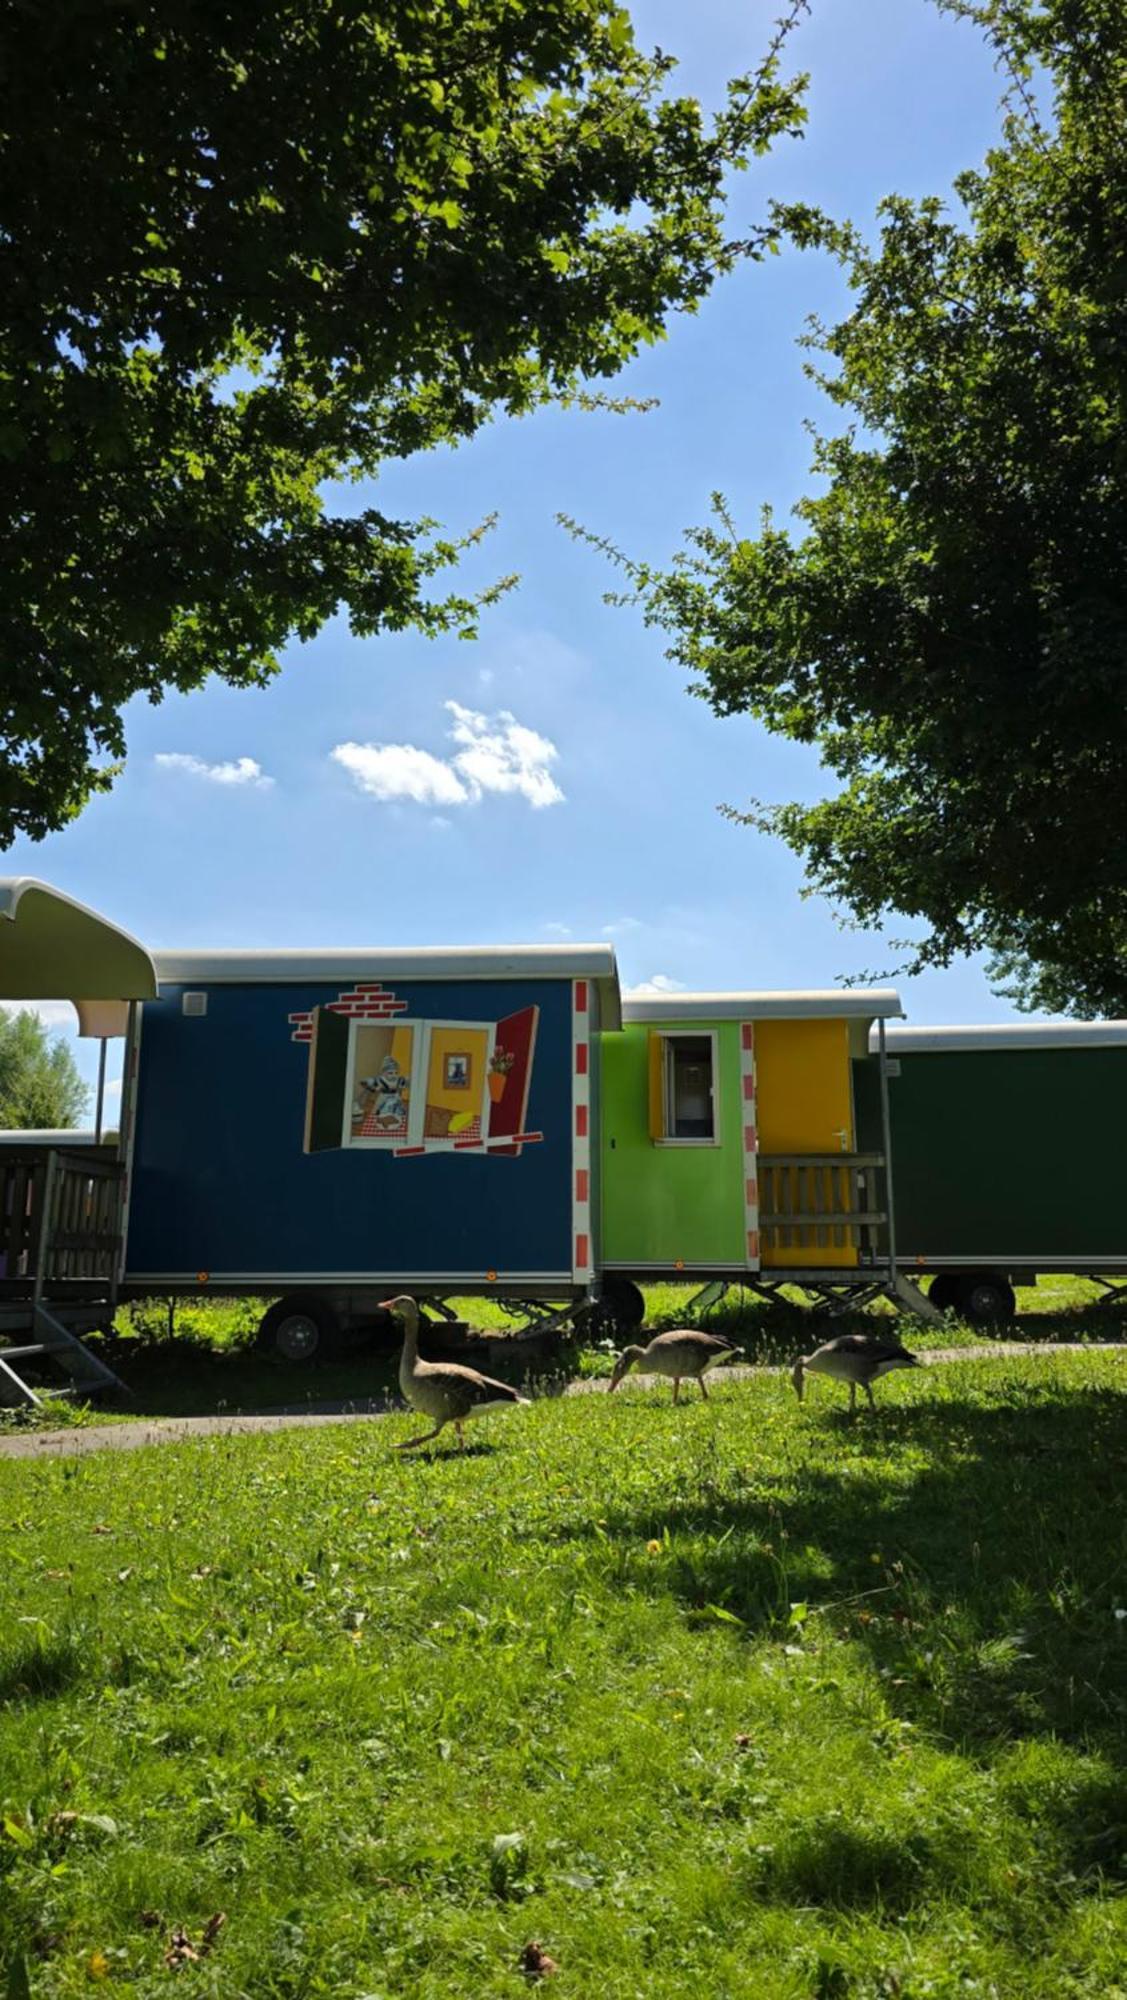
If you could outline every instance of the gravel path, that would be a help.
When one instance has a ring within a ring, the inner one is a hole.
[[[0,1460],[82,1456],[101,1449],[126,1450],[217,1436],[257,1434],[379,1419],[402,1411],[402,1405],[381,1401],[362,1406],[353,1402],[291,1408],[258,1414],[149,1419],[40,1432],[15,1433],[0,1437]],[[1127,1347],[1118,1342],[1052,1343],[1037,1344],[996,1341],[978,1346],[927,1350],[918,1355],[922,1364],[931,1365],[970,1360],[1097,1351],[1127,1353]],[[738,1364],[723,1366],[724,1378],[743,1378],[787,1371],[762,1365]],[[570,1382],[560,1392],[566,1396],[605,1392],[605,1377]],[[632,1384],[653,1387],[662,1378],[631,1375]]]

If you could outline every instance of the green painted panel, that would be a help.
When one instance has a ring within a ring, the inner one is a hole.
[[[889,1080],[898,1257],[1050,1260],[1127,1257],[1127,1047],[897,1052],[901,1073]],[[879,1146],[879,1104],[875,1064],[855,1063],[854,1076],[860,1145]]]
[[[658,1265],[736,1266],[745,1263],[745,1223],[739,1039],[737,1022],[661,1022],[663,1032],[697,1034],[713,1029],[717,1038],[718,1086],[716,1092],[719,1145],[656,1145],[649,1136],[648,1028],[634,1024],[602,1038],[602,1256],[607,1263],[639,1267]]]

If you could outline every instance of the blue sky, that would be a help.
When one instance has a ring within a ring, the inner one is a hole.
[[[463,569],[467,586],[517,570],[521,585],[485,618],[478,642],[351,638],[339,619],[309,645],[292,647],[270,689],[236,694],[221,685],[128,710],[129,760],[123,779],[63,834],[8,850],[3,872],[36,874],[100,909],[153,946],[387,944],[613,938],[626,985],[657,981],[705,988],[819,986],[890,959],[880,940],[843,933],[821,901],[800,901],[801,869],[781,846],[721,819],[718,804],[819,794],[817,759],[743,719],[719,721],[684,692],[684,674],[664,659],[662,635],[601,601],[613,579],[602,560],[555,525],[561,509],[640,557],[666,561],[719,487],[749,528],[766,500],[784,514],[808,485],[808,418],[830,419],[795,343],[808,313],[835,315],[847,295],[829,260],[792,252],[738,272],[615,383],[616,392],[661,399],[644,417],[545,413],[522,423],[497,422],[468,447],[415,460],[353,498],[462,531],[496,509],[500,524]],[[732,234],[761,216],[769,196],[808,199],[867,224],[882,194],[944,192],[959,169],[979,161],[998,131],[998,77],[977,32],[925,0],[817,0],[787,57],[812,73],[807,137],[780,146],[732,188]],[[725,77],[756,64],[780,0],[641,0],[632,9],[639,39],[680,55],[680,87],[717,105]],[[977,964],[898,984],[917,1023],[1005,1017]]]

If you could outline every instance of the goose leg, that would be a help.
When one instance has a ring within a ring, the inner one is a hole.
[[[458,1438],[459,1449],[464,1452],[465,1448],[464,1428],[462,1420],[455,1420],[455,1427]]]
[[[709,1400],[708,1394],[705,1384],[703,1372],[697,1379],[700,1387],[702,1396],[705,1400]]]
[[[399,1442],[394,1448],[402,1451],[416,1448],[436,1438],[444,1427],[446,1420],[442,1420],[431,1431],[413,1439]]]
[[[673,1394],[672,1401],[675,1406],[679,1400],[680,1377],[674,1377],[673,1388]]]
[[[865,1386],[870,1408],[875,1411],[876,1409],[875,1401],[873,1396],[871,1384],[866,1382]]]
[[[851,1381],[849,1386],[850,1400],[850,1416],[856,1416],[856,1384]]]

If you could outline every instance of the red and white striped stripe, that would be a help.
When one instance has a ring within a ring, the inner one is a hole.
[[[740,1025],[740,1077],[745,1205],[745,1249],[747,1269],[758,1270],[760,1261],[758,1172],[757,1089],[753,1023],[746,1021]]]
[[[572,1152],[573,1192],[572,1215],[573,1277],[576,1284],[587,1284],[592,1276],[592,1238],[590,1188],[590,993],[588,979],[576,979],[573,983],[573,1129]]]

